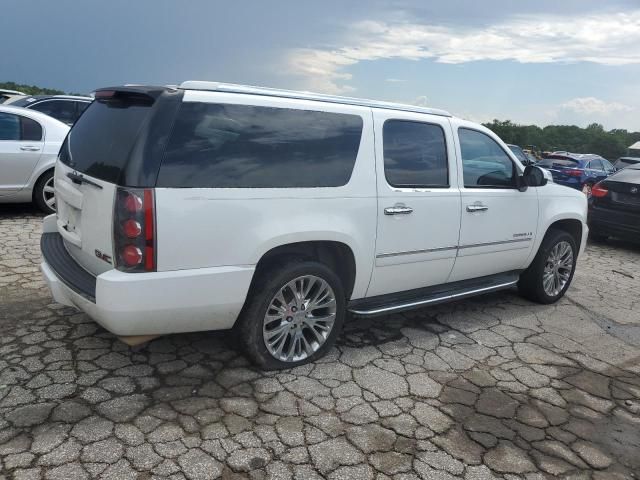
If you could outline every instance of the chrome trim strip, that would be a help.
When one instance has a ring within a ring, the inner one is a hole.
[[[383,307],[371,310],[361,310],[349,309],[350,312],[356,315],[369,316],[390,313],[400,310],[410,309],[413,308],[434,303],[442,302],[488,292],[500,290],[510,287],[517,284],[518,280],[514,280],[509,282],[482,288],[461,292],[454,294],[445,295],[424,300],[420,300],[398,305]]]
[[[458,250],[479,247],[507,244],[525,242],[531,241],[533,238],[523,238],[521,239],[517,239],[502,241],[491,242],[465,245],[461,246],[456,246],[438,247],[429,249],[413,250],[415,251],[396,252],[384,253],[376,255],[376,258],[385,258],[397,256],[418,254],[452,250]]]
[[[410,255],[435,252],[451,250],[456,250],[459,248],[456,246],[450,246],[446,247],[439,247],[435,248],[418,250],[401,252],[396,252],[384,253],[376,255],[376,258],[386,258],[390,257],[406,255]]]
[[[458,247],[458,249],[463,249],[479,247],[498,245],[516,243],[532,241],[532,237],[527,238],[515,239],[510,240],[491,242],[463,245]]]

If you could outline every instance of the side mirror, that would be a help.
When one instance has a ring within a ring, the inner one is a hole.
[[[547,184],[547,179],[544,171],[539,167],[532,165],[528,165],[525,169],[522,177],[526,186],[534,187],[538,187],[543,186]]]

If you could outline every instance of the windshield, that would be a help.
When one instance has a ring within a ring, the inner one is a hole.
[[[522,147],[520,147],[516,145],[508,145],[510,149],[520,161],[525,163],[529,161],[528,160],[525,154],[521,148]]]

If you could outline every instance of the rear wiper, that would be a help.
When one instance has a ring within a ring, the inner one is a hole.
[[[73,172],[69,172],[68,174],[67,172],[67,177],[71,179],[73,183],[80,184],[85,183],[93,186],[97,188],[102,189],[103,187],[97,183],[92,181],[77,173]]]

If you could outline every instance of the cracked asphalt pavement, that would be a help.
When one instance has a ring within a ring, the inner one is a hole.
[[[131,349],[79,312],[53,303],[38,271],[41,216],[29,207],[0,206],[0,479],[241,479],[467,479],[640,479],[640,247],[616,241],[588,245],[566,298],[552,306],[533,305],[510,291],[385,318],[349,321],[337,347],[318,363],[282,372],[262,372],[250,366],[225,333],[174,334]]]

